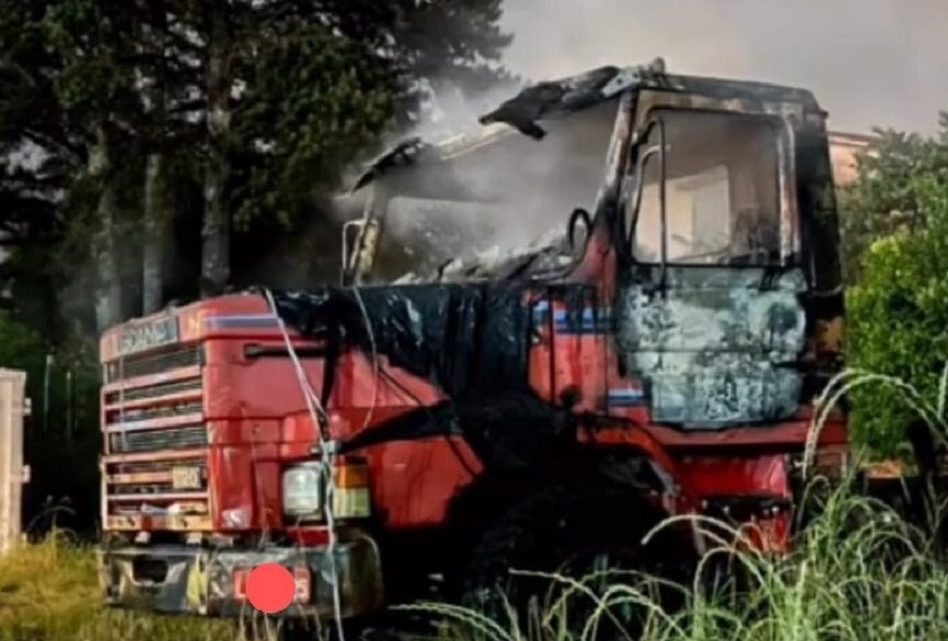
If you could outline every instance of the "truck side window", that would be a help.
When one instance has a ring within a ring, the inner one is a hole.
[[[665,127],[665,175],[667,261],[674,264],[769,264],[780,259],[780,193],[778,175],[778,131],[769,120],[733,114],[665,110],[661,114]],[[634,195],[627,202],[626,220],[636,220],[632,239],[632,252],[637,261],[648,263],[660,263],[662,226],[660,197],[661,159],[659,153],[651,153],[641,166],[641,201],[636,216]],[[660,143],[657,128],[653,128],[648,142],[640,147],[642,153]]]

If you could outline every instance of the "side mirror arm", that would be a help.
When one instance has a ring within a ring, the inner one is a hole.
[[[586,239],[588,243],[589,233],[592,226],[592,221],[590,213],[585,208],[575,208],[571,214],[568,225],[568,240],[571,250],[575,251],[576,247],[576,239],[575,237],[577,224],[581,221],[586,231]]]
[[[659,116],[656,121],[659,133],[659,159],[660,171],[659,194],[661,229],[661,268],[659,282],[659,289],[664,295],[667,288],[668,239],[666,178],[667,174],[666,159],[666,132],[664,120]]]
[[[358,250],[357,244],[362,235],[365,224],[365,219],[346,221],[342,226],[341,239],[342,244],[341,254],[340,284],[343,286],[349,285],[355,269],[355,263],[357,262]],[[357,230],[354,236],[350,233],[353,229]],[[350,247],[352,247],[352,251],[350,255]]]

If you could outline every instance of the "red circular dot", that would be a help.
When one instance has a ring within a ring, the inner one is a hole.
[[[267,614],[274,614],[286,609],[293,601],[296,589],[294,578],[290,571],[278,564],[270,563],[255,567],[247,578],[246,591],[247,597],[253,607]]]

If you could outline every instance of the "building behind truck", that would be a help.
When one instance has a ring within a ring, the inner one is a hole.
[[[599,565],[664,572],[701,548],[703,542],[689,528],[669,530],[644,547],[641,535],[669,515],[704,514],[748,526],[761,549],[786,550],[816,396],[841,366],[843,317],[832,168],[824,113],[808,91],[765,84],[671,75],[657,62],[650,66],[603,69],[525,90],[484,119],[495,123],[485,137],[438,146],[413,141],[378,159],[359,183],[366,194],[362,219],[350,227],[342,284],[297,291],[256,291],[210,299],[116,326],[102,336],[102,572],[109,604],[161,612],[237,616],[246,608],[246,577],[254,567],[275,561],[294,573],[298,596],[284,616],[355,617],[426,594],[495,604],[502,589],[517,607],[547,588],[508,577],[509,567],[583,575]],[[820,433],[814,465],[837,470],[848,452],[845,414],[836,410]]]
[[[858,177],[858,155],[872,153],[874,145],[878,142],[876,136],[863,134],[840,132],[831,132],[829,138],[831,159],[836,187],[844,187],[852,184]]]

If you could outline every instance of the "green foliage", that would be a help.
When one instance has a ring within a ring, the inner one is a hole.
[[[948,114],[941,114],[942,130],[939,135],[931,137],[888,130],[877,130],[878,140],[872,153],[863,155],[858,159],[859,179],[851,186],[844,189],[841,195],[841,220],[844,244],[845,271],[848,283],[856,283],[861,275],[863,256],[875,240],[901,229],[915,230],[927,223],[923,191],[934,185],[948,189]]]
[[[50,5],[43,21],[47,43],[58,52],[63,62],[55,83],[61,105],[68,111],[87,118],[108,118],[114,110],[113,100],[128,86],[127,76],[123,77],[121,66],[117,62],[117,57],[124,53],[128,46],[127,40],[115,30],[123,28],[103,11],[104,7],[92,0],[64,0]]]
[[[32,402],[32,416],[28,419],[25,440],[26,455],[33,471],[33,480],[25,488],[25,512],[32,519],[43,507],[68,506],[70,514],[60,521],[87,529],[96,511],[98,474],[97,463],[100,435],[98,423],[98,391],[99,379],[94,347],[70,336],[55,344],[30,326],[6,312],[0,312],[0,367],[25,371],[27,375],[27,396]],[[33,521],[32,526],[41,529],[48,525],[48,517]]]
[[[912,233],[901,231],[873,243],[865,257],[863,278],[848,293],[850,364],[855,367],[912,381],[922,395],[932,398],[937,394],[942,368],[948,360],[948,252],[944,251],[947,237],[943,230],[925,229]],[[856,390],[853,395],[853,427],[858,440],[884,454],[892,454],[904,436],[905,425],[913,416],[893,391],[885,389]],[[948,217],[948,207],[936,215]]]
[[[49,496],[55,503],[67,496],[89,525],[96,514],[96,456],[99,446],[94,301],[123,299],[122,317],[139,315],[143,273],[145,158],[160,155],[168,172],[169,192],[160,199],[172,209],[166,243],[170,254],[159,287],[167,298],[188,299],[197,296],[202,244],[201,214],[211,194],[222,196],[224,218],[233,217],[241,242],[251,239],[250,251],[235,252],[233,269],[243,283],[260,281],[261,229],[274,247],[286,247],[304,225],[334,247],[339,235],[320,207],[346,164],[371,151],[383,135],[417,117],[421,96],[447,82],[478,91],[499,74],[496,60],[509,39],[499,28],[501,0],[353,0],[321,2],[310,0],[159,0],[131,3],[121,0],[0,0],[0,231],[7,254],[0,267],[0,305],[11,310],[0,318],[0,365],[27,369],[35,422],[49,427],[28,432],[34,476],[26,498],[28,515]],[[230,104],[226,135],[210,135],[208,87],[214,60],[227,69],[221,87]],[[336,264],[322,247],[280,260],[295,274],[310,274],[308,261],[323,268],[322,278],[334,277]],[[47,404],[43,387],[47,354],[53,355]],[[207,189],[214,171],[230,178],[220,189]],[[211,28],[211,15],[225,15],[223,36]]]
[[[850,253],[848,275],[852,285],[847,293],[848,335],[848,362],[851,367],[910,381],[923,397],[934,398],[938,392],[942,370],[948,359],[948,145],[947,130],[933,138],[885,132],[876,156],[861,159],[859,182],[847,193],[844,236]],[[914,417],[914,411],[901,402],[897,390],[884,387],[856,388],[852,394],[852,425],[856,441],[873,449],[878,455],[894,455],[903,443],[906,423]]]
[[[24,370],[30,373],[41,372],[47,349],[40,335],[31,328],[11,317],[9,313],[0,312],[0,366],[7,368]]]
[[[247,189],[234,191],[240,202],[236,222],[243,227],[254,218],[271,216],[288,226],[299,209],[310,207],[337,182],[339,170],[371,144],[390,122],[399,106],[404,109],[406,79],[391,62],[378,59],[359,42],[332,35],[323,26],[301,24],[291,28],[290,33],[265,42],[249,61],[248,92],[236,116],[237,137],[249,163]]]
[[[152,641],[204,641],[240,638],[233,626],[225,622],[180,618],[163,618],[105,609],[97,580],[95,556],[92,549],[76,544],[61,532],[54,532],[50,537],[36,545],[22,546],[0,560],[0,641],[123,641],[127,639],[138,639]]]
[[[40,1],[0,0],[0,88],[0,149],[4,154],[22,143],[24,138],[35,144],[45,143],[61,149],[64,142],[61,118],[62,114],[55,96],[52,79],[59,69],[59,62],[48,45],[44,23],[48,3]]]
[[[494,621],[473,610],[445,604],[424,604],[404,608],[427,613],[446,627],[440,638],[485,641],[588,641],[601,638],[652,641],[887,641],[915,639],[943,639],[948,637],[948,570],[932,549],[928,535],[879,502],[850,494],[845,488],[827,493],[817,480],[811,489],[827,496],[819,501],[817,514],[797,536],[789,554],[770,555],[748,547],[749,532],[711,519],[695,517],[697,529],[705,533],[710,547],[700,563],[693,585],[675,586],[685,601],[683,608],[668,611],[656,597],[659,582],[653,577],[607,570],[578,580],[556,575],[547,578],[566,587],[567,596],[551,603],[540,603],[525,627],[513,618]],[[711,581],[715,568],[725,568],[720,581]],[[634,631],[625,621],[631,619],[639,622]]]

